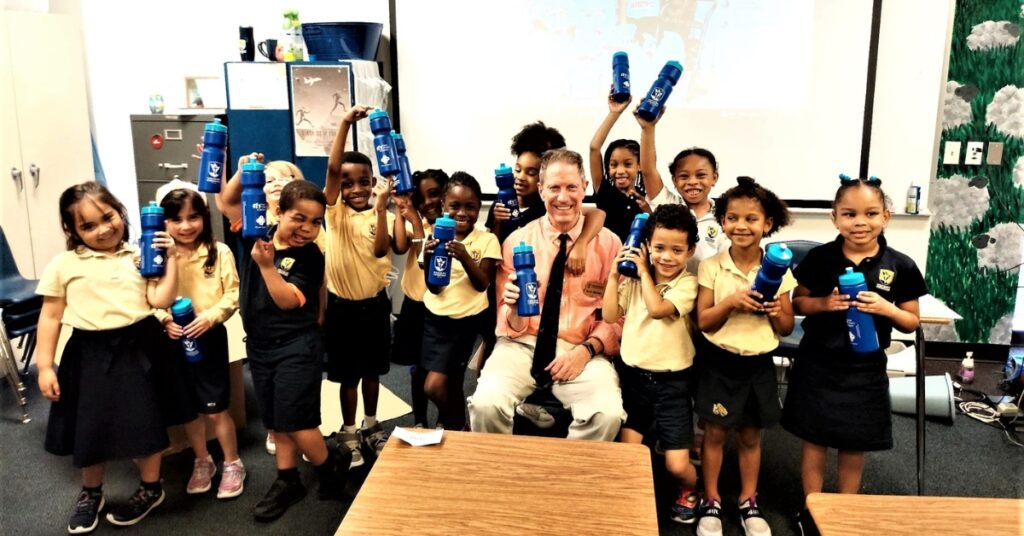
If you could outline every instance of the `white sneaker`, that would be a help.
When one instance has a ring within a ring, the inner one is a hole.
[[[517,405],[515,410],[517,414],[529,420],[537,427],[543,429],[551,428],[555,423],[554,417],[543,407],[538,405],[526,403],[521,403]]]
[[[360,441],[358,433],[349,433],[342,431],[336,432],[336,440],[350,450],[352,454],[352,459],[350,463],[350,469],[364,465],[364,461],[360,446]]]
[[[758,508],[756,494],[740,504],[739,507],[741,520],[746,536],[771,536],[771,530],[769,525]]]
[[[268,432],[266,438],[265,442],[265,446],[266,452],[270,455],[276,455],[276,445],[274,437],[272,432]]]

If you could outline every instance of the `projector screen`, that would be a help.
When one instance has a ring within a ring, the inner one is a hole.
[[[618,2],[533,0],[494,2],[447,0],[428,2],[398,1],[396,9],[400,123],[414,170],[437,166],[449,172],[462,169],[478,177],[486,193],[494,193],[493,169],[502,161],[511,164],[510,139],[526,123],[541,120],[563,132],[569,148],[587,156],[593,134],[607,114],[612,54],[621,49],[629,54],[633,102],[617,123],[605,143],[619,138],[640,139],[640,129],[632,113],[667,60],[678,60],[685,68],[657,128],[658,169],[669,185],[668,165],[677,152],[696,145],[711,150],[718,158],[720,177],[714,196],[735,184],[735,176],[751,175],[787,200],[832,200],[838,172],[857,175],[860,159],[872,5],[870,1],[820,0],[623,0]]]

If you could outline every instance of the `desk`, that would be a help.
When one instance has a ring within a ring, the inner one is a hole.
[[[441,445],[411,447],[392,435],[342,522],[337,534],[386,534],[406,536],[413,534],[576,534],[656,535],[658,531],[649,449],[641,445],[493,434],[446,431]]]
[[[963,318],[931,294],[926,294],[919,299],[920,322],[915,334],[916,342],[916,369],[915,373],[916,393],[916,433],[917,479],[918,495],[924,495],[925,461],[925,447],[926,443],[925,428],[925,341],[922,325],[927,324],[948,324]]]
[[[1024,500],[980,498],[893,496],[813,493],[807,497],[807,505],[822,536],[855,535],[874,536],[879,534],[894,535],[948,534],[996,536],[1000,535],[1017,536],[1024,533]]]

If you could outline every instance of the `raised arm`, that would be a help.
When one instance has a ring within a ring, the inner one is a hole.
[[[621,103],[614,101],[611,97],[611,89],[608,98],[608,114],[599,126],[592,139],[590,145],[589,159],[590,167],[590,175],[592,179],[594,192],[597,193],[604,181],[604,166],[602,149],[610,131],[624,110],[626,110],[632,99],[631,95],[627,101]]]
[[[646,192],[649,199],[653,199],[662,191],[664,184],[657,167],[657,161],[655,139],[655,133],[656,125],[665,111],[664,106],[660,115],[653,121],[646,121],[634,112],[636,118],[641,127],[641,137],[640,144],[641,148],[640,161],[640,167]]]
[[[242,186],[240,180],[240,176],[243,165],[252,161],[263,163],[264,159],[263,153],[253,153],[240,157],[236,171],[230,179],[223,184],[221,190],[215,194],[215,201],[216,205],[223,215],[232,223],[240,221],[242,216],[242,207],[241,200]]]
[[[573,245],[568,255],[566,267],[570,275],[579,276],[584,272],[586,264],[586,256],[590,244],[598,235],[603,227],[606,216],[605,212],[597,208],[591,207],[584,207],[582,211],[584,222],[579,238]]]
[[[160,231],[155,234],[152,247],[166,248],[166,262],[164,275],[158,279],[150,279],[147,283],[147,302],[156,309],[166,309],[172,305],[177,295],[177,262],[174,241],[169,234],[164,231]]]
[[[353,124],[368,116],[370,108],[364,105],[356,105],[347,111],[340,124],[332,145],[328,159],[327,172],[324,191],[328,205],[336,204],[340,191],[342,157],[344,152],[348,136]]]

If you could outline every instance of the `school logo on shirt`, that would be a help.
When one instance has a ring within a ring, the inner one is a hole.
[[[720,417],[724,417],[728,415],[728,410],[720,403],[714,403],[712,410],[713,414]]]
[[[375,223],[371,223],[368,229],[369,235],[371,238],[375,237],[376,232],[377,228]]]
[[[286,257],[281,260],[277,270],[279,274],[286,278],[290,275],[290,271],[294,264],[295,260],[294,258]]]
[[[481,257],[481,252],[477,250],[474,250],[470,252],[473,260],[474,261],[478,263]]]
[[[203,270],[204,274],[204,278],[209,279],[214,277],[215,273],[215,267],[213,266],[208,266],[204,265]]]
[[[894,280],[895,276],[895,271],[886,269],[881,269],[879,272],[879,281],[875,284],[876,288],[886,291],[891,291],[891,285]]]
[[[709,244],[714,245],[717,236],[719,232],[718,228],[715,226],[709,226],[707,230],[705,239]]]

